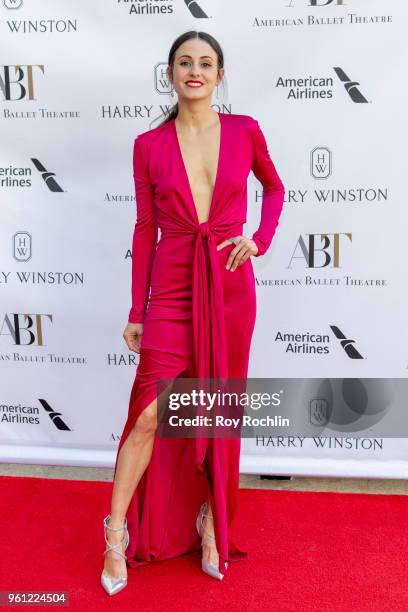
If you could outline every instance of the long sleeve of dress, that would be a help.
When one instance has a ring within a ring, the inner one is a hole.
[[[133,154],[133,172],[135,188],[137,215],[137,219],[134,230],[132,244],[132,304],[129,314],[128,321],[132,323],[143,323],[149,296],[151,270],[158,237],[158,227],[154,215],[154,189],[150,179],[148,169],[146,145],[139,136],[135,140]]]
[[[263,189],[261,216],[259,227],[251,237],[258,247],[257,256],[263,255],[268,249],[270,245],[278,224],[283,205],[285,189],[269,153],[266,140],[257,120],[254,119],[254,123],[252,127],[253,151],[253,161],[252,170],[257,179],[262,183]]]

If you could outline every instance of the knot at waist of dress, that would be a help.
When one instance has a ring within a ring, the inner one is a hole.
[[[212,234],[215,239],[221,240],[224,237],[231,237],[242,233],[243,222],[241,221],[218,223],[211,222],[207,220],[207,221],[193,225],[181,223],[172,225],[164,225],[160,227],[162,237],[180,236],[184,234],[196,235],[197,238],[201,237],[205,243]]]
[[[198,227],[198,230],[202,237],[207,239],[210,233],[210,229],[208,221],[205,222],[201,223],[200,223]]]

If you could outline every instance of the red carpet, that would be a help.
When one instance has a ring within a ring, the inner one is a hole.
[[[70,610],[145,610],[246,611],[264,610],[301,612],[368,611],[408,611],[408,496],[388,495],[272,491],[241,489],[239,513],[233,531],[237,543],[250,553],[248,559],[231,564],[224,582],[219,582],[205,575],[200,568],[200,556],[196,553],[129,571],[129,584],[122,592],[110,598],[102,589],[98,580],[102,569],[104,545],[102,519],[108,512],[112,483],[106,483],[2,476],[1,481],[1,557],[0,590],[31,590],[68,591]]]

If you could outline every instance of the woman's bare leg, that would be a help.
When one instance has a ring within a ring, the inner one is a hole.
[[[154,436],[157,426],[157,398],[147,406],[140,415],[121,448],[118,456],[111,503],[111,518],[108,526],[114,528],[122,527],[126,513],[134,492],[151,458],[154,440]],[[112,577],[127,576],[126,560],[121,557],[113,551],[108,551],[105,556],[104,570]],[[110,544],[116,544],[122,541],[124,534],[124,530],[116,531],[107,530],[107,538]]]
[[[157,428],[157,398],[147,406],[139,417],[122,446],[118,456],[111,503],[111,518],[109,524],[113,528],[122,527],[127,510],[135,490],[150,460],[152,452],[155,432]],[[127,575],[126,561],[112,550],[105,554],[104,570],[111,576],[115,577]],[[214,539],[211,543],[203,545],[203,557],[205,561],[218,565],[219,557]],[[107,538],[110,544],[115,545],[123,540],[124,530],[114,532],[107,529]],[[214,535],[213,519],[204,517],[203,526],[209,534]],[[212,516],[210,501],[208,499],[206,513]]]

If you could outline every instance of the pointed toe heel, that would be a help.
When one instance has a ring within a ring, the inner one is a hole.
[[[101,577],[101,584],[104,589],[108,595],[112,596],[116,594],[122,590],[127,586],[127,578],[115,578],[110,576],[103,570]]]
[[[205,513],[206,504],[204,503],[200,506],[200,510],[196,520],[196,528],[199,535],[202,539],[202,544],[215,540],[214,536],[204,529],[203,525],[203,521],[204,517],[212,519],[214,518],[212,516]],[[210,576],[220,580],[224,579],[224,574],[220,573],[218,566],[212,563],[204,561],[202,558],[201,563],[201,567],[203,571]],[[226,567],[228,567],[228,563],[225,563]]]
[[[127,521],[125,517],[123,526],[119,528],[113,528],[109,526],[111,515],[107,515],[103,520],[105,541],[107,545],[103,555],[112,550],[126,560],[125,552],[129,544],[129,535],[127,527]],[[127,576],[112,577],[103,569],[101,576],[101,585],[108,595],[115,595],[127,586]],[[107,537],[107,530],[116,531],[124,530],[123,539],[118,543],[114,545],[110,544]],[[122,544],[124,544],[123,552],[122,549]]]
[[[219,580],[223,580],[224,576],[219,570],[217,566],[213,564],[205,562],[203,559],[202,562],[201,566],[203,571],[210,576],[211,576]]]

